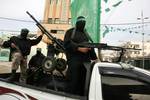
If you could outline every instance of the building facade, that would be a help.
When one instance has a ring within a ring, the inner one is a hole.
[[[142,50],[129,50],[130,54],[132,58],[139,58],[143,57],[143,49],[142,51],[143,47],[143,43],[141,42],[135,42],[131,41],[133,42],[127,42],[121,45],[123,46],[123,45],[127,47],[127,48],[131,48],[140,49]],[[150,41],[145,41],[144,44],[144,57],[147,58],[145,57],[150,57]]]
[[[65,33],[67,29],[69,29],[71,26],[71,20],[70,5],[70,1],[72,0],[47,0],[45,1],[45,5],[44,18],[42,22],[41,22],[44,27],[53,35],[58,38],[63,39]],[[47,42],[45,43],[50,42],[48,38],[45,36],[44,37],[44,41]]]

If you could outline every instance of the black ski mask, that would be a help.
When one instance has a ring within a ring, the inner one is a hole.
[[[23,39],[27,39],[27,36],[29,32],[29,30],[25,28],[26,29],[22,29],[21,31],[20,38]]]
[[[83,16],[79,16],[77,19],[76,24],[76,30],[81,31],[83,32],[85,27],[86,22],[84,17]]]

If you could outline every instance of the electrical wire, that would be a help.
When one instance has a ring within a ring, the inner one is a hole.
[[[24,22],[34,23],[34,21],[30,21],[17,19],[4,17],[0,17],[0,19],[7,20],[15,21]]]
[[[30,21],[17,19],[4,17],[0,17],[0,19],[7,20],[17,21],[21,22],[25,22],[34,23],[34,21]],[[116,23],[108,24],[99,24],[102,25],[128,25],[139,24],[143,24],[139,22],[140,23],[120,23],[114,24]],[[144,22],[144,24],[150,23],[150,22]]]

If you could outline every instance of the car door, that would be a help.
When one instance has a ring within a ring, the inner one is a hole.
[[[150,83],[149,81],[144,79],[144,76],[150,79],[150,76],[148,76],[143,73],[137,72],[136,70],[132,69],[113,68],[112,68],[99,68],[100,74],[101,72],[102,88],[102,92],[103,100],[150,100]]]

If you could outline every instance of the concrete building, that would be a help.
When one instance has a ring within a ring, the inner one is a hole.
[[[43,19],[40,23],[44,26],[49,33],[55,37],[63,40],[65,32],[70,28],[71,28],[71,19],[70,4],[71,0],[45,0],[45,4],[44,15]],[[36,46],[32,47],[32,50],[31,55],[35,54],[36,52],[36,48],[42,48],[42,53],[45,55],[47,55],[47,44],[51,44],[51,40],[45,35],[44,34],[43,40],[44,41],[42,41]],[[39,30],[38,33],[39,34],[41,34]],[[30,59],[30,56],[29,57]]]
[[[123,42],[120,46],[120,47],[129,48],[142,49],[140,50],[127,49],[125,53],[125,57],[129,60],[133,59],[137,60],[136,59],[140,60],[138,59],[142,60],[143,56],[143,52],[142,47],[143,49],[143,43],[139,41],[140,42],[131,41],[129,42]],[[103,53],[102,51],[103,60],[106,61],[104,60],[108,61],[112,61],[110,60],[118,55],[119,54],[115,51],[104,51]],[[145,60],[148,59],[150,59],[150,41],[145,41],[144,44],[144,56]]]
[[[145,41],[144,44],[144,57],[143,54],[143,43],[141,42],[130,42],[130,45],[129,46],[137,48],[139,48],[142,50],[138,51],[131,51],[131,58],[132,56],[134,63],[133,61],[133,65],[138,66],[136,67],[140,67],[146,69],[150,69],[150,41]]]
[[[142,42],[137,42],[131,41],[133,42],[126,42],[121,45],[123,45],[129,48],[133,48],[140,49],[142,50],[131,50],[129,51],[132,58],[139,58],[143,57],[143,49],[142,51],[143,47],[142,48],[143,44]],[[145,41],[144,44],[144,57],[150,57],[150,41]]]
[[[44,18],[42,22],[41,22],[44,27],[51,33],[56,37],[62,39],[63,39],[65,31],[71,27],[71,20],[70,5],[70,0],[47,0],[45,1],[45,5]],[[49,42],[51,41],[48,41],[47,37],[45,35],[44,40],[44,42]]]

